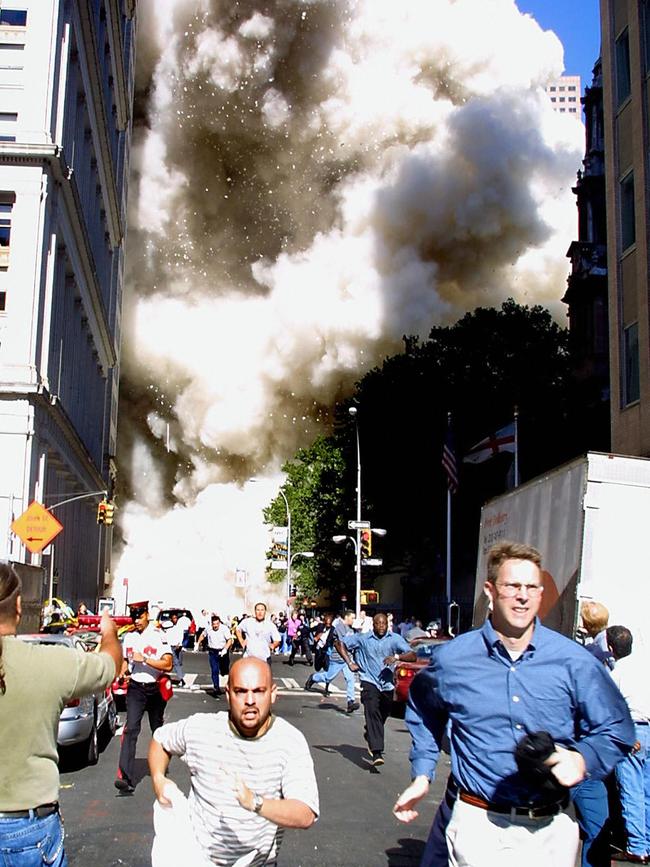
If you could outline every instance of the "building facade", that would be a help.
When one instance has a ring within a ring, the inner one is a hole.
[[[547,84],[546,90],[555,111],[574,115],[580,118],[580,110],[581,80],[580,76],[563,75]]]
[[[612,450],[619,453],[650,456],[650,346],[648,292],[648,204],[649,104],[648,73],[650,69],[650,2],[646,0],[601,0],[601,12],[608,254],[611,409]]]
[[[0,557],[44,567],[55,592],[72,604],[84,599],[89,605],[103,593],[110,576],[110,530],[97,524],[98,491],[112,491],[115,475],[121,310],[135,52],[135,0],[3,0],[0,11],[0,428]],[[9,528],[33,499],[43,503],[65,527],[43,554],[30,554]]]
[[[578,213],[578,239],[570,245],[567,255],[571,261],[571,271],[563,301],[568,304],[569,327],[569,343],[577,402],[584,410],[582,415],[583,441],[589,443],[589,449],[610,451],[608,298],[606,216],[606,198],[602,74],[600,58],[594,66],[592,85],[586,89],[581,102],[584,107],[586,144],[582,170],[578,172],[577,184],[572,190],[576,194]]]

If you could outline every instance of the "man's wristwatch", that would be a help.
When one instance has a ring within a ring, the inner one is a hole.
[[[262,808],[264,801],[263,796],[257,793],[253,793],[253,812],[259,814]]]

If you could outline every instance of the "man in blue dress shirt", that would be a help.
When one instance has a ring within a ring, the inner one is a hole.
[[[444,802],[451,814],[446,830],[449,865],[453,867],[574,867],[578,845],[578,824],[564,811],[569,799],[560,791],[554,796],[519,771],[513,750],[524,736],[542,731],[550,734],[556,749],[545,761],[553,780],[568,789],[586,778],[601,779],[628,753],[635,741],[634,728],[625,702],[603,665],[574,642],[541,625],[537,617],[543,593],[540,553],[527,545],[503,541],[489,550],[487,580],[484,588],[492,613],[481,629],[461,635],[438,649],[430,664],[412,683],[406,721],[413,740],[411,754],[412,782],[395,803],[394,815],[406,823],[417,817],[416,805],[427,793],[438,760],[442,736],[448,723],[452,770]],[[429,839],[421,867],[434,864],[435,839]]]
[[[392,667],[399,661],[415,661],[416,655],[402,636],[388,632],[388,622],[386,614],[376,614],[373,620],[373,630],[370,632],[348,635],[341,640],[335,640],[335,648],[351,670],[360,672],[361,696],[365,718],[365,736],[368,747],[369,758],[374,766],[384,765],[384,727],[391,710],[394,686],[393,671]],[[354,652],[354,662],[350,656],[348,651]]]

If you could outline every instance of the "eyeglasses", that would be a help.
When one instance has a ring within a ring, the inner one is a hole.
[[[531,598],[536,598],[540,596],[543,590],[543,586],[536,584],[507,583],[505,584],[494,584],[501,596],[507,598],[517,597],[524,589]]]

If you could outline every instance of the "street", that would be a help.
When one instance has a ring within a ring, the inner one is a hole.
[[[325,862],[332,867],[380,867],[417,867],[433,816],[446,779],[446,765],[433,787],[417,821],[408,826],[398,823],[390,813],[394,800],[410,780],[408,758],[410,740],[403,721],[391,718],[386,725],[386,764],[378,770],[364,763],[363,710],[347,715],[343,678],[339,678],[332,686],[332,694],[326,698],[319,687],[308,693],[302,687],[312,669],[299,663],[290,668],[281,656],[275,658],[272,671],[280,693],[274,711],[302,730],[310,746],[319,786],[321,813],[319,821],[308,831],[286,831],[278,862],[281,867],[311,867]],[[119,751],[119,737],[115,737],[105,748],[96,767],[62,767],[60,800],[66,825],[67,850],[70,867],[117,867],[148,867],[153,836],[152,815],[153,796],[145,758],[151,734],[145,717],[138,745],[138,785],[132,797],[119,796],[113,786]],[[211,686],[207,654],[185,653],[184,664],[193,688],[176,691],[167,708],[166,721],[173,721],[195,713],[226,710],[226,698],[215,699],[199,687]],[[173,759],[169,776],[187,793],[190,778],[183,763]]]

